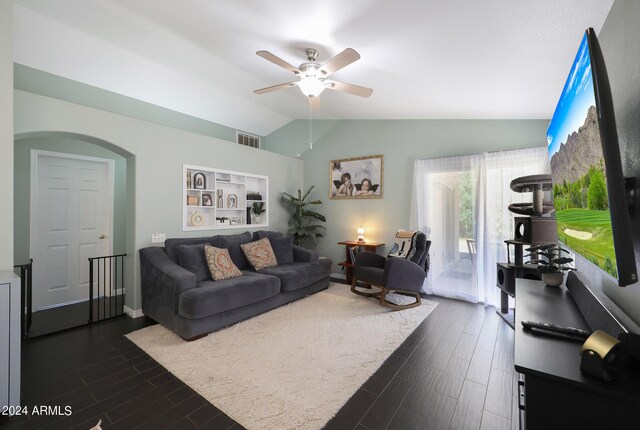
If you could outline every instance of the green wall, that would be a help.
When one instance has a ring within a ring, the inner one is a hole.
[[[2,187],[0,194],[0,270],[11,270],[14,263],[13,256],[13,219],[14,215],[13,204],[13,189],[11,185],[13,181],[13,89],[13,0],[0,0],[0,183]]]
[[[54,135],[50,136],[43,136],[16,140],[14,151],[14,200],[15,212],[20,215],[15,218],[14,227],[14,259],[18,264],[25,263],[30,257],[29,251],[30,245],[30,176],[31,150],[43,150],[62,153],[103,158],[114,160],[114,219],[113,254],[126,253],[126,227],[127,193],[126,158],[94,143],[68,137]]]
[[[286,232],[288,219],[286,211],[278,201],[281,191],[292,192],[303,185],[303,162],[295,158],[246,147],[226,141],[104,111],[37,94],[15,90],[15,127],[16,139],[29,138],[42,133],[62,133],[69,137],[98,144],[125,157],[127,182],[126,251],[130,256],[127,265],[127,288],[133,288],[127,291],[126,306],[133,310],[141,309],[138,249],[151,245],[151,233],[165,233],[167,238],[240,233],[248,229],[213,230],[194,232],[182,232],[182,164],[192,164],[269,176],[270,229]],[[16,218],[25,215],[16,211]]]
[[[64,100],[78,104],[174,128],[234,142],[236,141],[236,129],[198,118],[109,91],[19,64],[14,64],[14,85],[16,89]]]
[[[344,259],[344,248],[336,244],[340,241],[356,239],[356,230],[361,224],[366,230],[366,239],[388,244],[392,242],[397,229],[409,229],[409,213],[413,176],[413,164],[415,159],[441,157],[540,146],[546,145],[546,130],[549,120],[387,120],[313,121],[313,149],[309,149],[308,124],[307,120],[296,120],[265,138],[266,149],[285,154],[303,153],[305,186],[316,185],[315,197],[323,200],[324,204],[320,210],[327,218],[327,233],[318,246],[320,253],[334,260],[334,272],[339,273],[340,269],[336,264]],[[384,197],[380,199],[346,200],[329,200],[329,160],[382,154],[384,158]]]

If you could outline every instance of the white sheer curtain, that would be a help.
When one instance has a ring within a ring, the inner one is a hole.
[[[433,159],[416,160],[414,166],[414,178],[411,214],[411,228],[424,231],[432,242],[430,254],[431,268],[424,290],[429,293],[497,306],[499,305],[499,291],[496,286],[496,262],[507,262],[507,250],[504,241],[513,237],[513,214],[506,209],[512,202],[531,202],[532,193],[515,193],[509,187],[511,180],[517,177],[548,172],[547,147],[536,148]]]

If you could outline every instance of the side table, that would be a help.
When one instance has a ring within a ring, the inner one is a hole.
[[[386,244],[382,243],[370,242],[346,241],[342,241],[337,244],[345,246],[345,260],[337,265],[345,267],[346,271],[346,282],[350,285],[352,281],[354,263],[351,258],[350,248],[355,247],[359,247],[364,249],[362,250],[376,253],[377,248]]]

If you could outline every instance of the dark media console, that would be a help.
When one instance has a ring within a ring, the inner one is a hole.
[[[591,290],[573,274],[568,282],[571,294],[566,287],[549,287],[540,281],[516,279],[516,304],[515,345],[514,366],[521,375],[519,385],[520,429],[598,429],[602,428],[631,429],[640,429],[640,369],[624,370],[616,376],[614,381],[608,383],[580,372],[581,359],[579,342],[534,334],[523,329],[521,321],[539,321],[589,330],[601,329],[617,336],[616,330],[637,330],[637,326],[622,315],[615,315],[607,309],[604,297],[598,297],[598,293]]]

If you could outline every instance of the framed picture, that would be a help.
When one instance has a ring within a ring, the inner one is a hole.
[[[230,217],[230,225],[241,225],[242,223],[242,218],[240,217]]]
[[[199,200],[197,195],[188,195],[187,198],[187,206],[198,206],[199,204]]]
[[[211,194],[205,193],[203,193],[202,196],[202,206],[213,206],[213,202],[212,199]]]
[[[206,189],[206,177],[203,172],[198,172],[193,175],[193,188],[196,189]]]
[[[231,209],[239,207],[238,206],[238,200],[237,195],[232,193],[227,196],[227,208]]]
[[[374,155],[362,157],[352,158],[330,161],[330,170],[329,199],[350,199],[379,198],[383,198],[383,155]]]

